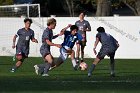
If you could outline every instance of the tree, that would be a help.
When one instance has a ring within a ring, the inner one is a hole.
[[[140,0],[121,0],[121,2],[122,2],[132,10],[136,16],[139,16],[140,14]]]
[[[13,0],[0,0],[0,5],[10,5],[14,3]]]
[[[111,2],[110,2],[107,0],[98,0],[97,3],[97,7],[96,16],[109,16],[111,13]]]

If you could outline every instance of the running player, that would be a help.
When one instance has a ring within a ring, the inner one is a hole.
[[[80,52],[81,50],[81,62],[85,61],[84,60],[84,49],[86,45],[87,40],[86,37],[86,33],[87,31],[91,31],[91,27],[88,21],[86,20],[84,20],[85,14],[84,12],[81,12],[79,16],[80,20],[76,21],[75,24],[78,28],[78,32],[81,36],[82,34],[83,40],[82,41],[78,41],[77,44],[77,48],[76,55],[77,63],[79,63],[79,58]]]
[[[105,29],[103,27],[99,27],[98,29],[97,27],[98,34],[97,32],[96,39],[93,50],[96,56],[96,53],[97,55],[97,57],[95,59],[88,72],[88,76],[89,78],[92,74],[93,70],[94,70],[96,65],[103,59],[104,59],[104,58],[106,55],[110,57],[111,74],[112,78],[113,77],[115,76],[114,65],[115,67],[115,62],[114,58],[115,54],[116,51],[119,46],[118,42],[115,38],[114,40],[114,37],[109,34],[105,33]],[[96,49],[97,46],[100,41],[102,45],[100,50],[98,54],[97,54]]]
[[[15,66],[12,67],[11,72],[15,72],[17,69],[18,68],[21,66],[24,60],[24,59],[28,57],[29,51],[30,40],[33,42],[38,43],[37,39],[34,38],[34,32],[31,28],[30,30],[31,23],[32,25],[32,20],[28,18],[26,18],[25,20],[24,18],[25,27],[18,30],[16,35],[14,35],[13,39],[13,43],[12,48],[14,49],[16,46],[16,57],[17,61],[15,65]],[[16,38],[19,37],[18,41],[15,47]]]

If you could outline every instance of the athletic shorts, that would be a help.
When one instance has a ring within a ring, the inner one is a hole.
[[[29,48],[23,46],[21,47],[17,47],[16,45],[16,56],[21,55],[24,57],[28,57],[29,52]]]
[[[61,57],[63,61],[67,59],[69,54],[67,53],[67,49],[71,49],[70,48],[66,46],[62,46],[64,47],[60,48],[60,56],[58,57]]]
[[[106,55],[110,57],[114,57],[115,55],[115,51],[109,51],[109,49],[105,49],[101,48],[97,56],[101,61],[102,58],[103,60]]]
[[[80,44],[82,46],[86,46],[86,41],[77,41],[76,45],[77,44]]]
[[[50,49],[46,48],[48,47],[41,46],[40,51],[41,54],[44,59],[48,54],[51,54]]]

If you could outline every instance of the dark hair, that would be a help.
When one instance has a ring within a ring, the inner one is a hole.
[[[47,26],[51,26],[49,25],[56,23],[56,19],[52,18],[51,18],[47,20]]]
[[[71,32],[72,31],[75,29],[79,30],[77,29],[79,28],[75,25],[72,25],[70,28]]]
[[[25,24],[28,20],[31,24],[32,23],[32,19],[26,18],[25,17],[24,22]]]
[[[79,16],[82,12],[85,17],[86,13],[85,11],[84,11],[80,11]]]
[[[98,27],[97,30],[99,32],[105,32],[105,29],[102,27]]]

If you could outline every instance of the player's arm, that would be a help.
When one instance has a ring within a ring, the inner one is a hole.
[[[87,28],[83,31],[89,31],[87,32],[91,31],[91,27],[89,22],[87,22]]]
[[[34,38],[34,32],[33,30],[31,37],[31,41],[37,43],[38,43],[38,40]]]
[[[55,46],[59,48],[61,48],[61,45],[60,44],[56,44],[52,43],[49,39],[46,39],[46,43],[51,46]]]
[[[30,41],[37,43],[38,43],[38,40],[34,38]]]
[[[17,35],[14,35],[13,39],[13,43],[12,47],[14,50],[15,46]]]
[[[71,24],[67,24],[69,25],[61,30],[59,35],[61,35],[59,36],[63,35],[68,28],[71,27]]]
[[[96,36],[96,41],[95,41],[93,50],[95,55],[97,54],[96,49],[97,46],[99,42],[99,38],[97,37]]]

